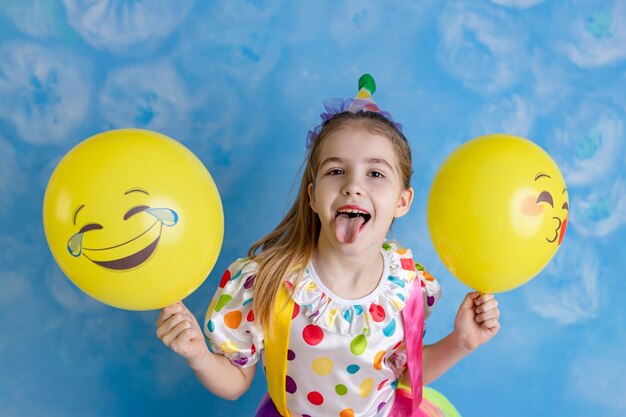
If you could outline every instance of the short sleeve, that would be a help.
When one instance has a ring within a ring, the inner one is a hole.
[[[227,268],[222,277],[217,290],[207,311],[204,324],[204,332],[209,344],[209,348],[212,352],[224,355],[236,366],[245,367],[252,366],[258,362],[260,353],[263,348],[263,333],[255,320],[252,306],[256,268],[256,263],[246,258],[240,258]]]
[[[415,263],[417,275],[424,295],[424,319],[426,320],[431,314],[435,305],[441,297],[442,293],[441,287],[437,280],[419,263]]]

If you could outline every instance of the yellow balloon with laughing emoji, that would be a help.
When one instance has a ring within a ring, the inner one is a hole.
[[[568,192],[563,177],[557,165],[545,151],[528,139],[506,134],[493,134],[476,138],[463,144],[446,159],[435,176],[429,194],[427,210],[428,226],[435,249],[449,271],[468,286],[480,292],[503,292],[520,286],[536,276],[552,258],[562,242],[567,225],[569,210]]]
[[[127,310],[148,310],[162,308],[186,297],[201,285],[212,269],[220,252],[223,235],[223,212],[218,190],[210,174],[200,160],[179,142],[156,132],[139,129],[119,129],[98,134],[80,143],[67,153],[53,172],[46,189],[43,210],[44,229],[51,252],[64,273],[83,291],[103,303]]]

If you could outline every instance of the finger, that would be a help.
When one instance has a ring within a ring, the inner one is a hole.
[[[157,326],[161,325],[164,322],[173,315],[184,310],[184,306],[181,301],[173,304],[162,309],[162,310],[157,320]]]
[[[500,322],[496,319],[489,319],[491,320],[487,320],[481,324],[481,327],[490,331],[494,335],[499,331],[500,327]]]
[[[500,315],[500,313],[498,309],[494,309],[496,310],[490,310],[484,313],[483,313],[476,315],[475,319],[477,323],[482,323],[488,320],[493,319],[498,319]]]
[[[484,293],[486,294],[481,294],[480,296],[476,298],[475,303],[476,307],[477,306],[481,305],[490,300],[494,299],[494,294],[490,293]]]
[[[189,321],[185,320],[179,323],[163,336],[162,341],[167,346],[172,347],[172,343],[188,329],[193,329],[192,325]]]
[[[498,301],[494,299],[491,299],[476,307],[476,313],[482,313],[488,311],[493,310],[498,308]]]
[[[184,313],[180,312],[171,316],[157,327],[157,331],[156,332],[157,336],[161,339],[167,334],[171,332],[173,328],[183,321],[188,320],[188,318]]]
[[[464,299],[461,304],[461,308],[472,308],[474,305],[476,299],[480,296],[480,292],[469,292],[471,293],[467,293]]]

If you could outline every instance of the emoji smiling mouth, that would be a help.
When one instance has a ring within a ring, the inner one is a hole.
[[[105,248],[83,248],[83,255],[88,259],[98,265],[111,270],[121,271],[131,269],[140,265],[150,258],[157,248],[161,234],[163,224],[157,220],[145,231],[138,236],[128,241],[121,244]],[[132,255],[127,255],[130,251]]]

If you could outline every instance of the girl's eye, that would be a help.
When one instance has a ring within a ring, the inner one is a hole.
[[[341,175],[343,172],[343,170],[339,169],[333,169],[328,172],[329,175]]]
[[[375,171],[373,171],[369,173],[369,176],[377,178],[384,178],[384,176],[381,172]]]

